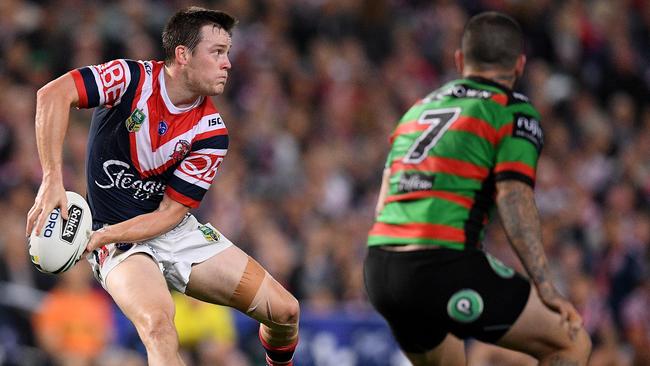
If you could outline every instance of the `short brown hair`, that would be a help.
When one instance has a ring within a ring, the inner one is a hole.
[[[186,46],[192,52],[201,39],[201,28],[205,25],[213,25],[224,30],[230,35],[232,35],[232,28],[236,25],[237,21],[234,17],[224,12],[215,10],[211,10],[200,7],[193,6],[181,10],[177,12],[170,18],[163,31],[162,36],[162,43],[165,54],[165,62],[170,64],[175,58],[175,48],[180,45]]]
[[[493,68],[509,69],[515,66],[518,56],[523,53],[524,45],[523,34],[519,25],[515,20],[504,14],[491,11],[481,13],[471,18],[466,25],[462,37],[462,51],[464,55],[465,63],[480,69]]]

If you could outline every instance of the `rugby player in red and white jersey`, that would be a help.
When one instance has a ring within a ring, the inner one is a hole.
[[[188,211],[197,207],[210,186],[227,151],[228,135],[223,119],[209,97],[223,93],[231,65],[228,56],[235,19],[223,12],[191,7],[176,13],[168,22],[162,36],[166,58],[165,62],[120,60],[74,70],[47,84],[37,94],[36,130],[38,150],[43,172],[42,183],[27,218],[27,234],[42,227],[47,213],[59,206],[67,219],[67,204],[62,177],[62,152],[70,107],[95,108],[91,124],[87,160],[87,196],[93,216],[93,233],[87,247],[88,259],[98,280],[134,324],[146,348],[150,365],[181,365],[178,338],[174,325],[174,306],[168,287],[204,301],[233,307],[261,322],[259,333],[268,365],[291,365],[298,338],[299,303],[267,271],[209,224],[201,224]]]

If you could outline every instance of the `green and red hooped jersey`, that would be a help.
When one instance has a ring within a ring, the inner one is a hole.
[[[386,164],[390,169],[389,189],[385,204],[369,234],[368,245],[431,244],[459,250],[471,247],[479,247],[484,234],[484,228],[495,206],[495,182],[513,178],[534,186],[538,158],[543,145],[543,136],[539,114],[526,97],[489,80],[471,77],[450,82],[418,102],[401,118],[390,139],[392,146]]]

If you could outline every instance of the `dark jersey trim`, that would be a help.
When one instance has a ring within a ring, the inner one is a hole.
[[[220,149],[227,149],[229,144],[229,140],[228,135],[218,135],[214,136],[201,140],[192,142],[192,150],[195,151],[205,148]]]
[[[173,200],[186,206],[191,208],[195,208],[199,207],[200,200],[195,200],[182,193],[179,192],[170,186],[168,186],[165,193]]]
[[[168,188],[172,188],[178,193],[191,199],[200,202],[207,190],[187,182],[174,175],[168,180],[167,184]]]
[[[512,92],[512,90],[504,85],[496,82],[490,79],[485,78],[477,76],[471,76],[464,78],[478,83],[479,83],[491,86],[499,89],[506,94],[510,95]]]
[[[87,94],[87,107],[94,107],[99,105],[99,93],[95,78],[93,73],[90,67],[84,67],[79,69],[78,69],[82,77],[85,86],[85,90]]]
[[[467,219],[464,226],[465,236],[465,249],[475,248],[479,247],[479,241],[481,232],[485,224],[486,218],[490,209],[494,204],[494,199],[493,199],[496,189],[495,185],[494,174],[492,172],[483,182],[480,189],[475,195],[474,203],[471,208]]]
[[[506,171],[495,174],[495,180],[496,182],[508,180],[517,180],[522,182],[528,185],[532,188],[534,188],[534,181],[528,176],[524,174],[518,172],[510,171]]]
[[[507,101],[505,104],[509,106],[515,104],[529,104],[530,102],[527,96],[522,94],[518,93],[504,85],[489,79],[477,76],[470,76],[465,78],[465,79],[497,88],[507,95]]]

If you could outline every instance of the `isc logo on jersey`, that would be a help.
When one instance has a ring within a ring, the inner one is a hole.
[[[39,271],[54,274],[63,272],[69,269],[79,260],[87,245],[91,232],[92,218],[89,207],[84,198],[74,192],[66,192],[68,203],[68,220],[63,219],[59,208],[54,209],[48,216],[40,235],[31,234],[28,245],[30,257],[33,263]]]

